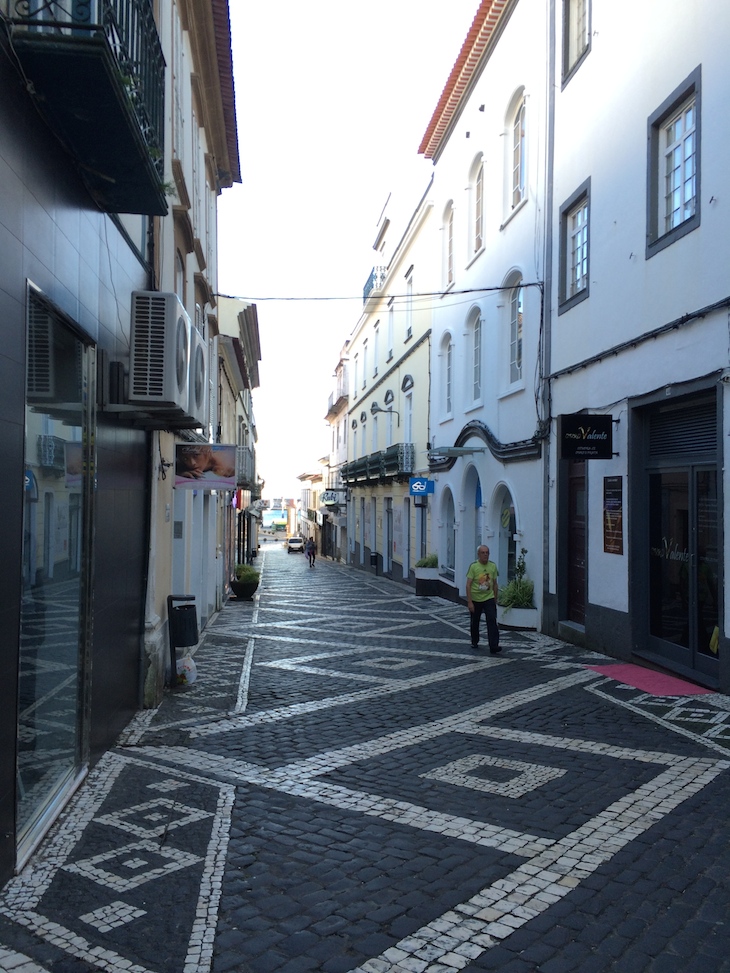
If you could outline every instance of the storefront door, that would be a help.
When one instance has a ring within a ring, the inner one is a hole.
[[[716,468],[699,465],[651,472],[649,476],[649,647],[675,664],[712,675],[717,675],[719,607],[718,594],[719,540],[717,478]]]
[[[90,626],[89,591],[89,532],[86,526],[90,512],[90,405],[92,396],[88,383],[91,353],[54,312],[31,291],[29,304],[25,442],[26,488],[18,693],[17,768],[17,861],[21,865],[81,775],[85,761],[85,678]]]

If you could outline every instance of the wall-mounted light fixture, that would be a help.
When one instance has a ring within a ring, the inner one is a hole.
[[[391,407],[384,409],[376,402],[371,403],[370,411],[373,416],[378,413],[395,414],[398,416],[398,426],[400,422],[400,416],[399,412]]]

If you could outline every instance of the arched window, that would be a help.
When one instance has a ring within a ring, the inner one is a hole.
[[[454,212],[453,203],[450,201],[445,209],[443,223],[443,285],[445,290],[454,283]]]
[[[468,332],[470,343],[470,351],[468,364],[467,385],[471,392],[471,398],[475,402],[481,399],[482,391],[482,331],[483,325],[482,316],[479,308],[474,308],[470,314],[468,324]]]
[[[512,117],[512,186],[511,204],[513,209],[525,198],[526,188],[525,156],[526,142],[525,115],[526,109],[524,96],[519,101]]]
[[[441,343],[441,368],[442,410],[445,416],[450,416],[453,411],[453,344],[451,339],[451,335],[447,333],[443,337]]]
[[[513,280],[509,295],[510,325],[509,383],[513,384],[522,381],[522,352],[523,328],[524,290],[521,277]]]
[[[484,167],[483,158],[481,153],[474,162],[470,171],[469,185],[470,199],[470,230],[469,251],[470,255],[478,253],[484,247]]]

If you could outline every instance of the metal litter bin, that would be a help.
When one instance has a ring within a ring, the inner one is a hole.
[[[168,623],[170,662],[170,686],[174,688],[177,684],[177,656],[176,649],[196,645],[199,639],[196,607],[194,603],[194,595],[178,596],[171,595],[167,597],[168,613]],[[175,601],[192,602],[192,604],[174,605]]]
[[[176,647],[188,647],[197,644],[199,639],[196,606],[191,603],[172,607],[170,618],[171,637]]]

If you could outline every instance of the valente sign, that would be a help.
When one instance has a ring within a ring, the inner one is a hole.
[[[558,439],[560,446],[560,459],[610,459],[613,454],[612,431],[612,415],[586,414],[558,415]]]

